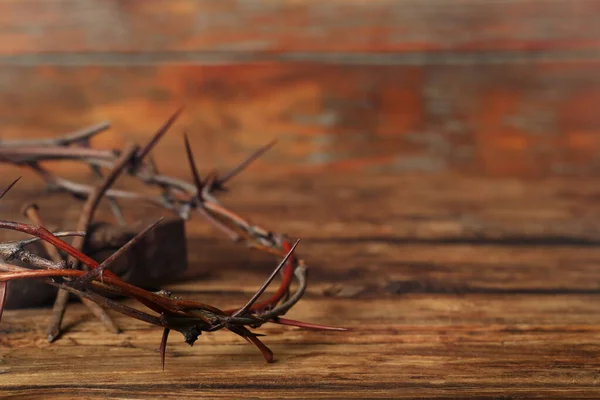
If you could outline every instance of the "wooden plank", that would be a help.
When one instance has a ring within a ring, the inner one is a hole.
[[[221,199],[225,204],[255,224],[268,227],[275,227],[323,245],[333,241],[350,245],[361,240],[379,242],[386,246],[407,246],[425,244],[447,245],[456,244],[503,246],[520,245],[595,246],[600,240],[600,206],[596,200],[600,194],[600,189],[593,178],[575,180],[573,185],[569,178],[528,181],[461,177],[444,174],[384,174],[331,172],[319,174],[281,174],[259,177],[254,176],[240,177],[231,185],[232,192]],[[17,215],[25,197],[35,199],[45,212],[49,223],[67,229],[77,220],[79,203],[66,194],[48,196],[43,192],[44,184],[29,173],[2,201],[1,206],[4,212]],[[138,204],[122,200],[132,219],[143,218],[151,213],[169,215],[152,205]],[[206,237],[214,233],[211,226],[206,224],[193,224],[187,228],[190,234]],[[13,167],[1,182],[3,186],[20,172]],[[185,178],[187,165],[183,164],[176,168],[183,173],[174,175]],[[127,185],[131,190],[130,181],[124,178],[117,186],[123,188]],[[303,218],[287,217],[291,211]],[[106,219],[108,215],[106,207],[100,215]]]
[[[2,0],[0,4],[0,22],[3,27],[0,37],[0,54],[9,55],[86,52],[139,53],[189,52],[260,53],[311,52],[383,52],[514,50],[522,51],[599,49],[600,39],[597,16],[600,11],[600,2],[596,0],[579,0],[575,3],[561,0],[509,0],[448,2],[444,0],[422,1],[417,0],[341,1],[280,1],[272,0],[260,2],[175,0],[124,1],[86,0]]]
[[[426,293],[595,293],[599,291],[600,271],[594,267],[600,263],[600,205],[595,200],[600,194],[600,187],[591,179],[577,181],[558,179],[523,182],[508,180],[425,175],[401,176],[386,174],[378,176],[334,173],[322,175],[315,181],[314,175],[276,176],[247,179],[242,177],[231,185],[232,192],[221,199],[226,205],[255,224],[303,239],[299,250],[311,268],[311,276],[318,282],[316,294],[328,291],[338,295],[331,287],[342,280],[348,288],[356,287],[357,292],[347,297],[368,297],[380,292],[388,294]],[[189,248],[199,249],[188,256],[191,267],[185,278],[220,279],[224,290],[238,293],[240,283],[259,285],[276,264],[274,258],[236,246],[197,215],[186,226]],[[82,204],[66,195],[43,196],[40,182],[26,177],[2,201],[2,213],[18,220],[26,221],[19,213],[25,197],[36,201],[49,224],[60,229],[73,229]],[[138,205],[122,200],[130,221],[156,215],[170,215],[154,206]],[[0,240],[15,240],[16,234],[0,230]],[[112,221],[106,205],[98,216],[103,220]],[[364,177],[363,184],[356,185],[357,177]]]
[[[222,201],[229,207],[256,224],[269,227],[278,226],[283,230],[325,245],[334,239],[339,243],[351,243],[361,240],[378,241],[387,245],[451,244],[496,245],[530,245],[543,244],[593,246],[600,240],[600,206],[596,200],[600,194],[600,189],[593,179],[550,179],[526,181],[499,179],[474,178],[444,174],[383,174],[331,172],[320,174],[316,180],[314,174],[285,174],[239,177],[231,185],[231,193],[223,196]],[[1,206],[5,213],[18,214],[24,198],[33,198],[48,213],[47,220],[52,224],[59,224],[65,229],[77,219],[79,203],[66,195],[48,195],[43,192],[43,182],[27,175],[2,200]],[[151,205],[137,204],[122,200],[132,218],[141,218],[150,213],[162,214],[162,210]],[[194,224],[187,228],[190,234],[206,237],[213,234],[211,225]],[[4,175],[0,184],[4,185],[19,171],[12,168],[13,173]],[[183,173],[179,176],[185,178],[187,166],[182,165],[177,168]],[[285,218],[292,211],[303,218]],[[117,186],[122,188],[130,182],[124,178]],[[105,207],[100,216],[110,215]]]
[[[290,314],[297,318],[341,324],[354,329],[351,333],[328,334],[265,326],[260,332],[268,334],[264,341],[275,351],[277,362],[266,366],[256,352],[244,342],[222,332],[203,337],[192,349],[174,335],[168,350],[166,369],[162,373],[156,348],[160,337],[160,331],[133,321],[116,319],[127,330],[121,335],[108,334],[78,306],[70,310],[67,321],[71,328],[62,339],[50,345],[42,340],[46,314],[40,310],[9,311],[5,317],[0,353],[2,357],[0,387],[6,398],[49,398],[64,399],[77,394],[93,398],[138,398],[149,395],[167,398],[185,398],[202,394],[235,397],[280,397],[285,390],[300,399],[308,396],[350,398],[413,398],[418,395],[459,398],[472,394],[527,396],[544,393],[546,398],[572,398],[574,392],[592,399],[598,364],[600,329],[594,305],[596,296],[516,296],[495,298],[488,296],[427,296],[371,301],[307,299]],[[224,303],[244,299],[212,297],[208,300]]]
[[[158,397],[172,399],[207,397],[216,398],[488,398],[597,398],[596,382],[600,356],[600,315],[597,311],[600,253],[597,246],[600,209],[594,179],[494,180],[451,175],[343,173],[322,174],[284,174],[238,179],[224,202],[259,224],[304,238],[299,250],[311,267],[308,293],[289,313],[290,318],[350,327],[347,333],[310,332],[270,325],[258,330],[275,353],[277,363],[265,365],[259,353],[236,336],[222,332],[203,335],[192,349],[177,335],[172,335],[167,352],[166,369],[161,371],[157,349],[161,331],[141,322],[115,316],[125,331],[118,335],[107,333],[82,305],[69,308],[65,321],[68,331],[52,345],[44,340],[49,309],[6,310],[0,328],[0,394],[7,399],[136,398]],[[190,269],[187,281],[168,286],[177,295],[226,308],[242,304],[273,267],[274,260],[229,244],[198,218],[188,223]],[[38,184],[25,177],[0,203],[4,217],[18,220],[21,202],[41,197]],[[73,221],[78,208],[64,196],[40,198],[43,213],[54,223]],[[152,212],[148,207],[126,207],[128,218]],[[173,169],[183,175],[185,168],[174,163]],[[482,228],[473,232],[473,220]]]
[[[141,141],[157,128],[182,103],[187,107],[182,118],[159,146],[158,160],[167,164],[171,151],[182,151],[181,131],[187,128],[202,167],[231,165],[254,149],[276,137],[280,144],[259,162],[253,171],[263,171],[268,167],[288,171],[311,168],[316,171],[328,169],[410,172],[443,172],[452,171],[485,176],[539,177],[556,175],[594,176],[600,173],[600,117],[594,105],[600,98],[599,62],[541,62],[529,64],[398,66],[356,66],[262,63],[222,66],[184,64],[128,67],[62,67],[2,68],[4,79],[1,84],[0,115],[3,139],[22,137],[49,137],[109,118],[115,128],[98,139],[99,146],[122,145],[124,138]]]

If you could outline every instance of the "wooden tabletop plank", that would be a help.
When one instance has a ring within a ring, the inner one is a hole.
[[[4,28],[0,35],[0,54],[11,56],[33,54],[38,56],[74,53],[94,53],[103,52],[136,54],[145,53],[208,52],[244,54],[304,52],[388,52],[542,50],[598,50],[600,35],[596,16],[600,8],[597,0],[579,0],[574,4],[558,0],[525,0],[482,1],[471,0],[452,3],[442,0],[424,2],[416,0],[342,1],[264,1],[259,3],[224,0],[218,2],[189,0],[155,0],[140,2],[132,1],[66,0],[2,0],[0,4],[0,20]],[[115,54],[114,60],[122,58]]]
[[[5,95],[0,98],[0,120],[2,124],[2,140],[29,137],[48,138],[109,120],[113,128],[93,141],[99,147],[121,147],[126,139],[141,142],[153,132],[182,104],[187,108],[160,145],[155,157],[170,172],[170,153],[183,151],[182,130],[188,131],[197,157],[203,168],[231,165],[267,142],[277,138],[280,143],[255,165],[253,171],[280,170],[364,169],[404,173],[423,172],[443,173],[449,171],[481,176],[543,177],[552,176],[596,176],[600,171],[597,154],[600,147],[600,117],[594,106],[600,98],[599,65],[597,61],[556,60],[531,63],[439,63],[435,62],[383,65],[326,65],[319,63],[243,63],[239,65],[211,65],[192,63],[120,66],[49,66],[5,67],[0,88]]]
[[[106,334],[98,323],[90,319],[76,320],[86,313],[81,307],[70,308],[68,322],[73,324],[69,332],[59,341],[51,345],[42,340],[45,315],[39,311],[9,312],[4,323],[1,382],[5,394],[36,397],[42,395],[60,398],[70,391],[94,397],[137,398],[139,391],[169,398],[189,395],[204,388],[218,390],[231,396],[262,396],[273,391],[294,390],[299,397],[317,394],[365,398],[372,390],[384,397],[410,398],[416,394],[463,395],[485,393],[520,395],[545,390],[549,398],[561,397],[559,392],[568,390],[593,391],[597,375],[600,332],[593,296],[530,296],[494,297],[477,295],[459,297],[426,295],[389,301],[359,302],[347,299],[338,300],[306,299],[291,313],[298,318],[343,322],[354,331],[346,333],[314,333],[281,328],[264,328],[265,342],[275,351],[278,362],[267,366],[251,346],[227,333],[207,335],[190,348],[174,335],[168,351],[166,369],[162,373],[157,350],[160,331],[136,322],[117,320],[128,327],[122,335]]]
[[[553,178],[535,180],[491,179],[444,174],[371,172],[326,170],[315,175],[308,167],[306,172],[264,173],[255,166],[230,184],[231,192],[222,196],[221,201],[253,223],[271,228],[277,226],[280,231],[315,241],[351,244],[358,241],[386,243],[390,245],[433,244],[528,245],[543,244],[593,246],[600,238],[600,205],[596,200],[600,195],[600,186],[594,178],[585,179]],[[29,171],[4,165],[1,183],[5,185],[18,176],[24,176],[18,186],[19,194],[10,194],[3,198],[0,209],[18,219],[25,219],[18,213],[25,196],[38,202],[51,224],[58,224],[65,229],[76,221],[80,203],[65,194],[45,194],[43,181]],[[123,201],[132,221],[154,213],[158,216],[170,214],[152,205]],[[216,233],[208,223],[188,224],[186,229],[192,237],[208,237]],[[189,180],[186,162],[168,164],[176,177]],[[151,189],[145,188],[126,176],[115,186],[154,193]],[[88,171],[68,176],[77,182],[99,182]],[[103,218],[110,218],[105,206],[99,215]]]

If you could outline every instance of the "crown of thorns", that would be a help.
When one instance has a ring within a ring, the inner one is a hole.
[[[187,344],[192,345],[202,333],[228,329],[258,347],[267,362],[273,362],[273,353],[252,330],[266,323],[273,323],[320,330],[346,330],[341,328],[301,322],[282,317],[302,298],[307,286],[307,265],[293,253],[300,239],[293,242],[285,235],[269,231],[253,224],[222,205],[215,196],[217,192],[228,190],[225,184],[276,143],[269,142],[222,176],[214,171],[202,180],[197,169],[187,134],[184,133],[184,144],[193,179],[193,183],[160,174],[149,154],[182,112],[180,107],[143,146],[131,145],[122,150],[102,150],[91,147],[89,139],[109,129],[110,125],[106,122],[53,139],[16,141],[0,141],[0,161],[30,168],[39,174],[51,188],[68,192],[85,202],[75,231],[51,232],[46,229],[36,207],[28,207],[26,214],[33,224],[0,220],[0,228],[22,232],[34,236],[28,240],[0,243],[0,257],[6,261],[18,259],[28,268],[0,262],[0,319],[2,312],[9,282],[18,279],[39,279],[59,289],[49,329],[49,340],[57,336],[69,293],[75,294],[112,331],[120,330],[106,312],[106,308],[163,328],[163,334],[159,349],[163,370],[168,336],[171,330],[181,332]],[[141,231],[101,263],[92,259],[81,251],[96,210],[102,199],[106,199],[115,217],[121,224],[125,223],[118,201],[122,199],[147,202],[164,207],[187,221],[195,211],[236,242],[244,242],[251,247],[278,256],[281,261],[262,285],[244,305],[235,309],[225,310],[203,303],[179,298],[164,290],[152,292],[125,282],[109,270],[116,260],[157,225],[160,219]],[[97,187],[85,185],[57,176],[41,166],[39,162],[68,159],[86,164],[103,182]],[[112,189],[112,185],[124,173],[138,179],[147,185],[160,187],[161,194],[155,196],[131,191]],[[25,245],[41,240],[49,255],[48,259],[25,249]],[[114,300],[114,294],[133,299],[151,311],[143,311]],[[282,279],[275,293],[263,300],[258,300],[278,274]],[[18,178],[0,194],[0,199],[18,182]],[[63,237],[73,237],[71,244],[65,241]],[[68,254],[66,261],[58,250]]]

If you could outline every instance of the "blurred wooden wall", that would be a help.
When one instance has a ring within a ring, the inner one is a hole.
[[[124,136],[140,141],[156,129],[180,104],[187,106],[183,116],[159,148],[159,161],[173,161],[167,154],[182,151],[181,131],[188,129],[202,166],[226,166],[274,137],[280,143],[253,171],[288,171],[333,169],[410,172],[457,172],[481,176],[542,177],[552,175],[592,176],[600,172],[600,0],[326,0],[218,0],[0,0],[0,139],[51,136],[108,119],[114,128],[96,142],[100,147],[121,144]]]

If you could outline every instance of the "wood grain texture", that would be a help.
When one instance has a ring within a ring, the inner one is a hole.
[[[600,158],[600,73],[600,0],[327,1],[61,0],[0,0],[0,139],[53,136],[109,119],[114,129],[93,141],[98,147],[120,147],[128,140],[143,142],[182,103],[186,111],[154,152],[162,173],[189,178],[183,155],[182,130],[188,131],[203,174],[213,167],[224,169],[275,137],[280,143],[232,184],[233,192],[222,201],[255,223],[303,239],[298,250],[310,265],[308,294],[287,316],[295,319],[351,327],[348,333],[311,332],[276,326],[260,328],[277,361],[266,365],[257,350],[227,332],[203,335],[192,349],[172,333],[163,372],[158,351],[161,330],[115,315],[124,333],[110,334],[80,305],[68,308],[65,335],[52,345],[44,340],[49,309],[8,310],[0,326],[0,399],[149,398],[370,398],[597,399],[600,350],[600,246]],[[199,218],[187,223],[189,268],[183,280],[168,286],[175,294],[225,307],[242,305],[275,266],[273,258],[235,246]],[[23,174],[20,184],[0,202],[0,218],[23,220],[19,210],[24,201],[38,201],[51,228],[73,229],[81,204],[65,195],[43,193],[40,180],[27,171],[0,164],[0,186]],[[78,181],[93,181],[91,174],[71,163],[61,163],[51,168]],[[165,213],[152,207],[125,203],[129,221]],[[23,237],[0,231],[0,241]],[[108,209],[103,207],[98,216],[109,219]],[[138,187],[124,179],[117,186]]]
[[[493,176],[538,177],[557,175],[592,176],[600,174],[600,118],[595,105],[600,98],[599,62],[538,62],[540,63],[487,65],[369,66],[263,63],[217,66],[187,64],[119,67],[68,67],[44,66],[27,68],[3,67],[0,85],[0,120],[3,139],[22,137],[49,137],[107,119],[113,122],[113,130],[97,138],[98,146],[120,146],[128,137],[139,142],[158,128],[181,103],[187,106],[182,117],[159,146],[159,161],[168,162],[170,152],[182,150],[182,130],[189,132],[200,161],[205,167],[230,165],[275,137],[280,144],[263,158],[252,171],[261,172],[268,168],[291,170],[306,169],[359,169],[371,171],[430,172],[456,171],[472,175]]]
[[[308,295],[290,312],[288,317],[352,327],[349,333],[318,333],[273,326],[261,328],[266,343],[274,350],[277,362],[268,366],[248,343],[224,332],[202,336],[192,349],[174,334],[167,352],[166,370],[162,373],[157,349],[161,331],[145,324],[118,318],[124,334],[107,334],[82,306],[70,307],[66,319],[68,330],[59,341],[48,345],[43,338],[48,309],[7,311],[0,327],[0,393],[7,399],[66,399],[79,397],[123,399],[160,398],[417,398],[598,398],[598,361],[600,354],[600,317],[596,304],[600,291],[600,228],[600,187],[591,179],[494,180],[444,174],[381,174],[329,172],[315,179],[313,174],[250,176],[236,180],[224,202],[255,222],[303,239],[299,250],[311,268]],[[200,219],[187,223],[190,266],[186,280],[170,286],[175,294],[227,307],[243,303],[274,266],[272,258],[234,247]],[[42,198],[39,185],[26,178],[1,202],[2,215],[17,219],[21,201],[36,199],[53,224],[76,222],[77,204],[61,194]],[[127,206],[128,217],[148,215],[152,208]],[[185,168],[175,165],[185,177]]]
[[[597,22],[600,0],[508,0],[447,2],[443,0],[361,1],[268,1],[260,2],[171,0],[137,1],[123,0],[1,0],[0,5],[0,108],[1,138],[54,135],[109,118],[116,129],[96,142],[104,147],[122,143],[122,133],[137,140],[154,131],[171,112],[183,103],[188,107],[184,117],[161,146],[165,153],[181,150],[181,129],[189,129],[204,165],[228,166],[257,147],[277,137],[282,144],[258,163],[253,171],[313,169],[413,172],[459,172],[472,175],[535,178],[558,175],[587,177],[599,174],[600,121],[595,107],[599,97],[600,30]]]
[[[301,52],[378,52],[524,50],[597,50],[600,43],[600,32],[597,15],[600,10],[600,2],[596,0],[580,0],[573,2],[558,0],[496,0],[490,1],[470,0],[457,2],[408,0],[348,1],[244,1],[150,0],[141,2],[133,0],[2,0],[0,4],[0,54],[11,56],[29,54],[110,52],[114,53],[165,52],[234,52],[247,54]]]

